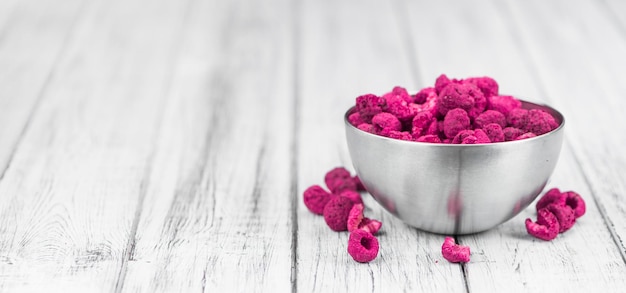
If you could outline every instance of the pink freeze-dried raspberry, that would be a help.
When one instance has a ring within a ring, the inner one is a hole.
[[[315,214],[322,215],[326,204],[330,201],[333,196],[328,192],[318,185],[313,185],[306,189],[303,193],[303,200],[305,205],[309,210]]]
[[[395,93],[391,92],[391,93],[386,94],[382,97],[386,99],[386,105],[383,110],[395,116],[398,120],[406,122],[410,122],[417,112],[414,108],[410,107],[406,99],[401,96],[395,94]],[[408,98],[408,92],[407,95]]]
[[[466,111],[472,110],[474,106],[475,100],[474,96],[480,94],[482,97],[482,93],[474,86],[469,84],[463,84],[451,83],[442,90],[439,94],[437,101],[439,114],[444,116],[450,111],[457,108],[460,108]]]
[[[477,139],[476,143],[491,143],[491,141],[489,137],[487,135],[484,130],[480,129],[475,129],[474,131],[474,135]]]
[[[394,130],[390,131],[387,137],[395,139],[410,141],[414,140],[413,139],[413,137],[409,132],[403,131],[392,131]]]
[[[363,123],[359,125],[358,124],[357,128],[363,131],[370,133],[375,134],[376,132],[374,125],[367,123]]]
[[[547,241],[554,239],[558,234],[560,229],[558,220],[555,215],[545,208],[538,211],[537,217],[537,221],[533,223],[530,218],[525,219],[525,223],[526,229],[529,234],[537,238]]]
[[[489,97],[487,97],[488,103],[487,109],[491,110],[495,110],[501,112],[506,116],[512,110],[517,108],[521,108],[522,104],[520,100],[518,100],[511,96],[501,96],[496,95]]]
[[[559,224],[559,233],[562,233],[570,229],[575,223],[576,218],[575,217],[574,212],[569,206],[563,205],[554,204],[550,204],[545,208],[550,212],[555,215]]]
[[[366,191],[366,189],[362,182],[358,176],[354,176],[353,179],[354,182],[357,189],[355,190],[360,191]]]
[[[536,134],[531,132],[526,132],[528,133],[525,133],[515,138],[514,140],[521,140],[530,138],[538,136]]]
[[[460,131],[464,130],[469,129],[470,125],[470,119],[466,111],[460,108],[456,108],[449,111],[445,116],[443,121],[444,133],[448,138],[454,138]]]
[[[357,230],[364,217],[363,213],[364,207],[365,206],[361,202],[361,204],[354,204],[349,213],[347,223],[347,230],[350,232]]]
[[[472,135],[465,137],[461,142],[461,144],[475,144],[479,143],[477,137],[473,135]]]
[[[565,205],[566,201],[566,196],[564,196],[563,192],[562,194],[558,188],[553,188],[549,190],[537,201],[535,208],[536,207],[537,212],[541,209],[546,208],[549,204]]]
[[[475,119],[482,113],[484,112],[487,105],[487,100],[481,91],[477,87],[472,84],[468,84],[466,85],[469,89],[468,94],[474,98],[474,104],[472,108],[468,111],[468,114],[470,118]]]
[[[412,103],[414,100],[405,88],[400,86],[396,86],[392,89],[392,93],[395,95],[400,97],[408,103]]]
[[[417,93],[414,98],[414,103],[421,104],[425,103],[428,99],[436,98],[437,94],[434,87],[426,87],[428,88],[424,88]]]
[[[415,115],[412,121],[412,134],[415,138],[426,134],[428,130],[433,122],[436,124],[436,120],[430,112],[425,111],[419,113]]]
[[[505,136],[502,128],[499,124],[493,123],[484,126],[483,129],[489,138],[491,142],[502,142],[505,140]]]
[[[364,217],[363,212],[364,208],[363,204],[355,204],[350,211],[348,218],[347,227],[348,231],[351,232],[357,229],[360,229],[368,232],[372,234],[376,234],[380,229],[382,225],[381,221],[371,219]]]
[[[440,138],[436,135],[432,135],[428,134],[430,135],[425,135],[421,136],[416,139],[417,142],[438,143],[442,143],[441,142]]]
[[[360,224],[358,229],[363,230],[372,234],[376,234],[381,228],[383,223],[379,221],[374,219],[370,219],[365,217],[366,218],[363,218]]]
[[[565,205],[566,205],[573,209],[576,218],[578,218],[585,214],[586,210],[586,205],[584,201],[581,196],[577,193],[573,191],[568,191],[564,193],[566,196]]]
[[[474,130],[465,129],[467,130],[462,130],[458,132],[456,136],[453,138],[451,143],[454,144],[460,144],[465,138],[470,136],[474,136]]]
[[[354,204],[352,200],[342,196],[333,196],[324,208],[323,213],[324,218],[327,224],[332,230],[337,231],[347,231],[347,222],[349,214],[351,209]]]
[[[339,195],[345,197],[349,199],[355,204],[362,204],[363,202],[361,195],[355,190],[354,190],[347,189],[340,192]],[[356,186],[356,181],[355,184]]]
[[[324,180],[326,185],[332,193],[338,194],[340,192],[347,189],[352,190],[356,190],[356,185],[351,176],[349,171],[342,167],[336,167],[325,174]]]
[[[528,110],[521,108],[515,108],[517,109],[513,109],[508,113],[507,120],[507,124],[513,127],[520,129],[525,129],[528,123],[529,119],[528,114]]]
[[[487,110],[482,113],[474,120],[474,124],[475,128],[483,128],[488,124],[495,123],[501,126],[502,127],[506,127],[507,123],[506,121],[506,117],[500,112],[493,110]]]
[[[361,124],[366,123],[361,117],[359,113],[358,112],[354,112],[348,116],[348,120],[350,123],[351,124],[355,126],[359,126]]]
[[[439,95],[443,89],[447,86],[452,83],[461,84],[463,80],[453,79],[450,80],[445,74],[442,74],[436,79],[435,84],[435,91],[437,95]]]
[[[474,77],[472,78],[468,78],[463,81],[465,83],[469,83],[473,84],[479,88],[485,97],[490,97],[496,95],[498,95],[498,87],[499,89],[497,82],[493,79],[489,77]]]
[[[379,243],[376,237],[368,232],[363,230],[358,229],[351,232],[349,237],[348,246],[347,250],[354,260],[358,262],[364,263],[369,262],[373,260],[377,257],[379,249]]]
[[[470,247],[456,244],[452,237],[446,237],[442,246],[442,254],[444,258],[450,262],[455,263],[460,263],[458,262],[466,263],[470,261]]]
[[[504,135],[505,141],[511,141],[523,134],[523,131],[520,129],[513,127],[507,127],[503,129],[503,133]]]
[[[356,98],[356,108],[359,113],[361,117],[364,121],[369,123],[374,115],[383,112],[383,109],[386,105],[386,101],[381,97],[371,94],[366,94]]]
[[[549,132],[558,127],[558,123],[555,120],[553,116],[546,112],[542,110],[537,109],[533,109],[528,111],[528,122],[524,129],[525,131],[535,133],[536,135],[540,135]]]
[[[393,115],[389,113],[384,112],[382,113],[376,114],[372,119],[372,123],[379,132],[386,129],[388,131],[394,130],[396,131],[400,131],[402,127],[401,123],[398,119],[398,118]]]

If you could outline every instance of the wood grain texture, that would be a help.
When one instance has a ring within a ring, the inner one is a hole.
[[[626,171],[626,154],[614,146],[623,144],[625,138],[626,122],[621,111],[626,107],[626,102],[622,97],[626,90],[626,86],[621,80],[621,76],[626,76],[626,61],[623,57],[623,53],[626,49],[626,38],[606,15],[607,11],[593,2],[584,1],[573,5],[564,1],[550,3],[549,9],[557,9],[563,12],[562,17],[555,17],[546,13],[542,4],[531,2],[526,6],[520,6],[510,2],[511,17],[516,21],[520,36],[527,45],[528,58],[539,79],[544,83],[547,94],[569,119],[570,130],[568,134],[572,141],[572,149],[583,171],[584,177],[590,186],[593,197],[622,254],[622,258],[626,261],[626,209],[626,200],[622,195],[626,193],[626,186],[624,178]],[[532,25],[521,25],[520,21],[531,16],[537,19]],[[589,139],[591,133],[599,139]],[[586,18],[576,17],[585,14]],[[598,102],[597,97],[603,97]]]
[[[143,206],[135,244],[123,291],[134,292],[188,292],[193,291],[216,292],[290,292],[292,287],[292,191],[293,113],[294,104],[293,47],[290,19],[283,18],[293,12],[289,1],[280,0],[262,4],[254,1],[197,1],[192,3],[181,46],[181,54],[174,72],[173,87],[163,120],[164,127],[157,144],[157,154],[146,199]]]
[[[612,243],[611,230],[605,223],[601,212],[595,204],[594,196],[586,183],[581,167],[572,153],[570,145],[584,143],[575,137],[568,137],[560,161],[548,187],[559,187],[566,190],[578,190],[588,202],[588,212],[573,229],[550,243],[539,241],[527,235],[523,223],[525,218],[535,218],[534,206],[527,208],[522,214],[493,230],[472,236],[461,237],[459,241],[473,248],[472,262],[466,265],[468,288],[472,291],[483,292],[504,291],[548,291],[552,290],[585,291],[596,289],[612,291],[624,285],[622,278],[626,269],[618,248]],[[551,95],[545,84],[536,82],[533,68],[523,61],[525,56],[510,20],[504,12],[490,2],[483,1],[479,3],[455,4],[438,2],[423,6],[409,1],[406,11],[412,11],[411,26],[423,75],[431,78],[433,83],[436,76],[441,73],[448,73],[452,77],[484,75],[493,76],[499,81],[501,92],[521,95],[532,100],[553,104],[559,109],[570,100]],[[434,31],[427,24],[436,22],[443,14],[462,23],[440,23]],[[533,23],[534,13],[518,19],[519,23]],[[420,40],[438,40],[436,44],[423,44]],[[598,250],[599,243],[605,243],[604,249]],[[589,280],[604,280],[601,285]],[[527,42],[540,46],[541,41]],[[480,10],[473,9],[474,5],[481,6]],[[595,122],[585,122],[601,127]],[[562,65],[554,64],[556,68]]]
[[[0,125],[0,132],[2,139],[0,146],[0,179],[2,177],[21,137],[35,106],[49,84],[54,68],[66,46],[76,20],[80,15],[82,4],[80,0],[69,0],[55,3],[47,1],[41,4],[39,0],[25,1],[8,1],[0,1],[0,69]]]
[[[0,268],[2,292],[78,291],[112,291],[117,284],[126,259],[137,205],[143,193],[164,100],[171,62],[172,48],[180,28],[183,6],[176,1],[139,2],[135,1],[104,1],[89,3],[83,12],[46,88],[39,105],[0,184],[0,216],[2,261]],[[48,23],[38,24],[45,28]]]
[[[302,203],[302,192],[308,187],[315,184],[324,185],[323,179],[326,172],[337,166],[344,166],[352,170],[351,162],[347,150],[343,125],[343,113],[354,104],[356,96],[368,93],[384,94],[397,84],[414,89],[421,83],[412,72],[407,44],[403,41],[406,33],[398,16],[399,11],[389,3],[377,1],[303,1],[299,15],[303,25],[298,38],[300,52],[298,97],[300,97],[298,139],[298,237],[297,290],[304,292],[398,292],[402,291],[435,292],[457,292],[465,290],[460,266],[449,263],[442,258],[440,252],[444,237],[417,231],[409,227],[385,211],[368,195],[364,195],[367,208],[364,215],[384,222],[379,240],[380,248],[378,257],[372,262],[365,264],[355,262],[347,252],[348,232],[336,233],[329,228],[322,217],[311,213]]]

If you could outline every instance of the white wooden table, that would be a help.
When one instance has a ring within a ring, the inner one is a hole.
[[[0,0],[0,292],[283,292],[511,292],[624,292],[626,285],[626,81],[626,2],[618,0],[594,1],[471,1],[270,0],[266,1],[168,0]],[[548,186],[578,191],[587,202],[587,214],[569,231],[548,243],[527,235],[523,219],[536,216],[532,206],[511,220],[487,232],[458,238],[472,249],[471,262],[463,266],[445,261],[440,252],[443,236],[419,231],[394,218],[368,197],[366,214],[383,222],[379,257],[366,265],[354,262],[346,251],[348,233],[334,233],[303,205],[301,194],[310,185],[323,183],[323,173],[338,165],[352,168],[345,143],[342,115],[358,95],[370,92],[382,94],[397,84],[414,90],[430,85],[441,72],[453,77],[492,76],[499,81],[501,91],[552,105],[563,112],[567,121],[566,138],[558,165]]]

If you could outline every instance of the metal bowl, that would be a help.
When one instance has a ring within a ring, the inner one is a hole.
[[[544,188],[556,165],[563,142],[564,116],[556,110],[548,106],[522,101],[522,107],[528,109],[542,109],[553,115],[559,125],[555,130],[537,137],[516,141],[484,144],[466,145],[425,143],[392,139],[362,131],[350,124],[347,118],[355,109],[350,107],[344,118],[348,148],[355,170],[369,193],[388,211],[409,225],[425,231],[443,234],[468,234],[488,230],[512,218],[529,205]]]

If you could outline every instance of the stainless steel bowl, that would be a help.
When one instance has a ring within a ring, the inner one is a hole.
[[[564,118],[561,113],[548,106],[521,101],[525,109],[542,109],[552,114],[560,125],[557,129],[537,137],[516,141],[485,144],[461,145],[423,143],[392,139],[364,132],[350,124],[347,118],[355,109],[348,109],[344,118],[348,148],[356,172],[370,194],[387,210],[408,224],[421,230],[444,234],[468,234],[488,230],[512,218],[529,205],[544,188],[556,165],[563,141]]]

